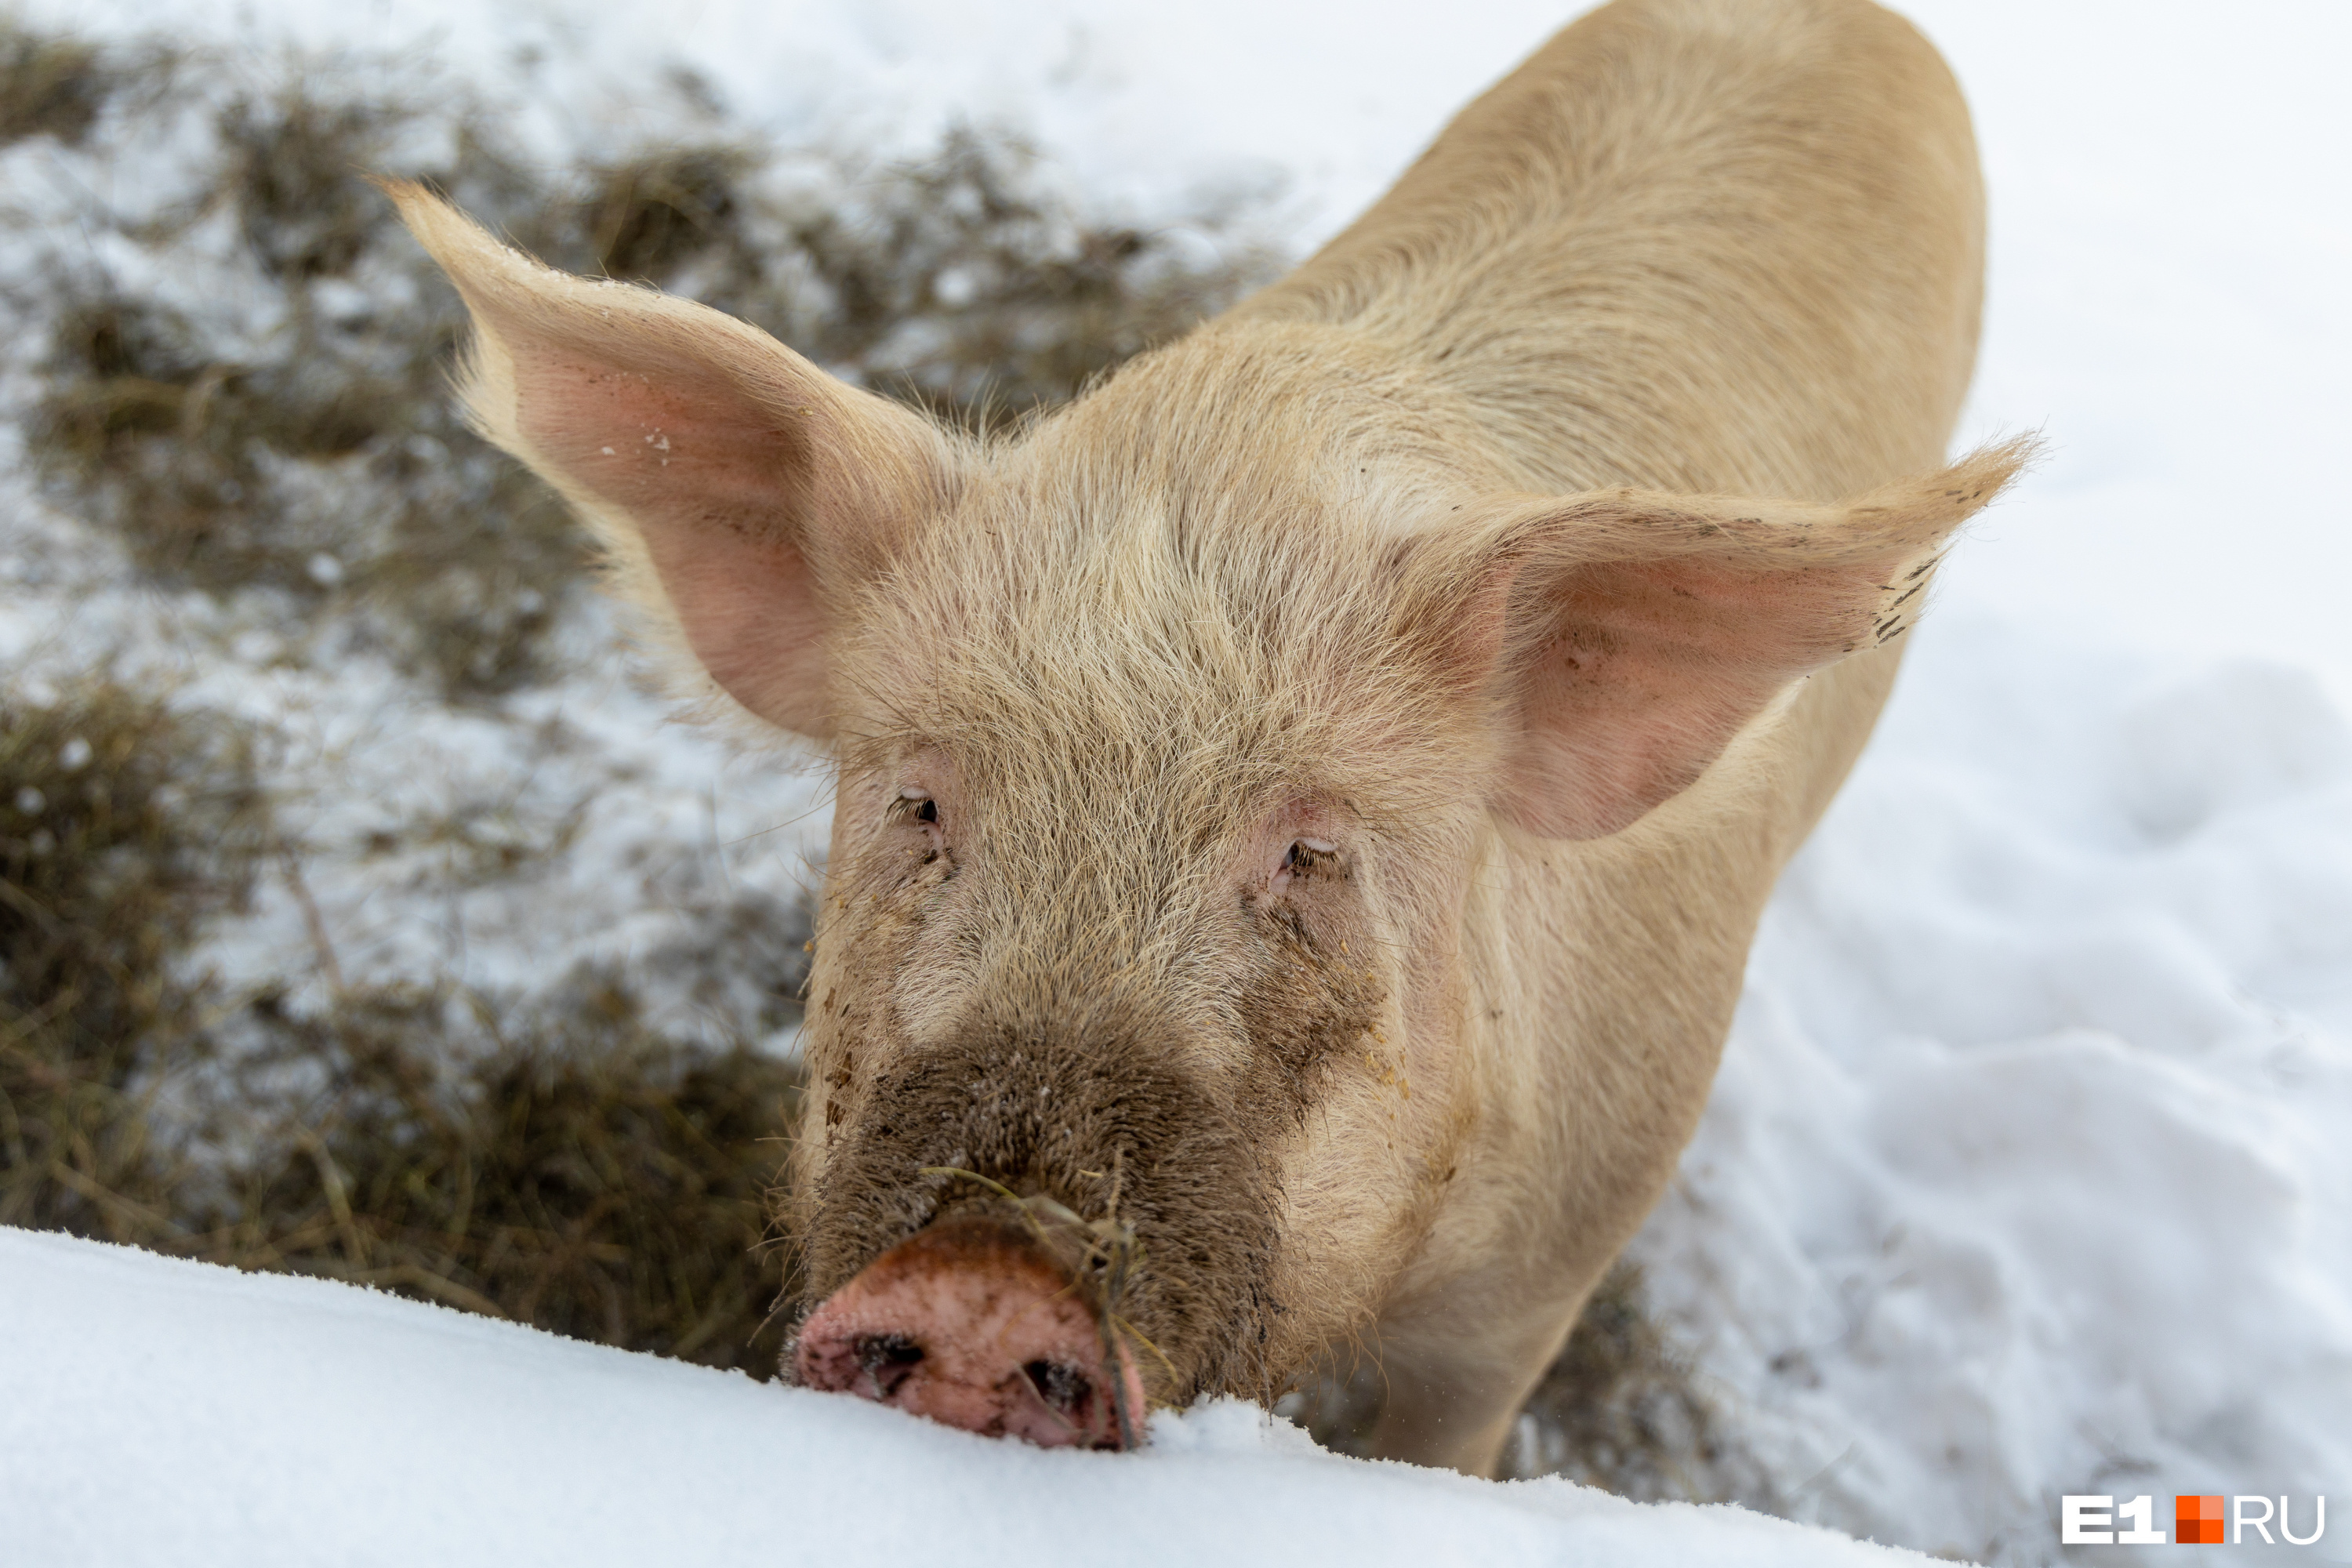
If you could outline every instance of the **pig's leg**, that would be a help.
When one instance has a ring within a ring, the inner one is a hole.
[[[1591,1280],[1564,1300],[1553,1291],[1531,1291],[1524,1279],[1499,1279],[1474,1275],[1454,1281],[1442,1295],[1384,1311],[1372,1342],[1378,1345],[1385,1393],[1372,1443],[1375,1457],[1451,1468],[1474,1476],[1491,1476],[1512,1432],[1516,1417],[1571,1331]]]

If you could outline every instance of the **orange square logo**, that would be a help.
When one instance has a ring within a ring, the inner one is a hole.
[[[2176,1495],[2175,1540],[2177,1543],[2224,1543],[2223,1498],[2220,1496],[2200,1496]]]

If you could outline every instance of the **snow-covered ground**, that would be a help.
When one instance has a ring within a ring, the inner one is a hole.
[[[1795,1513],[1936,1551],[2034,1563],[2052,1552],[2060,1494],[2292,1494],[2344,1502],[2352,1484],[2352,726],[2307,669],[2252,659],[2153,661],[1960,613],[1916,647],[1903,694],[1828,821],[1783,880],[1750,963],[1748,989],[1708,1114],[1675,1187],[1639,1240],[1656,1304],[1682,1316],[1757,1454],[1806,1493]]]
[[[1133,1455],[1052,1452],[970,1436],[867,1405],[591,1345],[324,1281],[256,1276],[66,1238],[0,1230],[0,1516],[8,1563],[28,1568],[131,1568],[134,1563],[303,1568],[429,1563],[499,1568],[636,1564],[959,1564],[1344,1563],[1367,1568],[1576,1563],[1609,1568],[1677,1568],[1696,1563],[1792,1568],[1926,1561],[1725,1506],[1639,1505],[1554,1479],[1502,1483],[1328,1456],[1295,1428],[1234,1401],[1154,1419],[1150,1449]]]
[[[1994,209],[1986,352],[1964,434],[2038,426],[2055,454],[1956,556],[1875,743],[1771,909],[1714,1103],[1674,1192],[1636,1245],[1653,1294],[1793,1515],[1926,1550],[2020,1563],[2054,1561],[2061,1493],[2248,1493],[2352,1504],[2352,637],[2342,605],[2352,527],[2333,466],[2351,423],[2352,98],[2339,88],[2352,12],[2327,3],[2232,8],[1938,0],[1906,7],[1948,54],[1975,105]],[[1560,1489],[1488,1490],[1314,1460],[1228,1410],[1171,1423],[1149,1463],[993,1451],[857,1412],[297,1283],[242,1283],[11,1236],[0,1262],[0,1313],[41,1313],[80,1345],[167,1342],[101,1282],[136,1278],[206,1325],[191,1351],[301,1346],[299,1363],[241,1405],[236,1377],[165,1384],[250,1415],[140,1450],[172,1487],[37,1518],[160,1534],[178,1507],[286,1509],[248,1518],[362,1535],[520,1529],[496,1510],[407,1517],[389,1500],[334,1511],[336,1475],[368,1498],[360,1467],[206,1500],[195,1453],[263,1455],[269,1422],[332,1420],[284,1390],[366,1387],[406,1399],[394,1366],[481,1384],[485,1437],[436,1458],[452,1497],[579,1499],[607,1541],[646,1527],[625,1498],[689,1531],[772,1483],[776,1537],[855,1544],[856,1527],[1010,1552],[1019,1521],[1086,1521],[1104,1543],[1221,1530],[1320,1558],[1571,1557],[1614,1511]],[[1260,195],[1255,221],[1296,250],[1346,220],[1465,99],[1564,19],[1555,5],[1494,0],[1467,14],[1302,0],[1113,7],[1064,0],[836,0],[605,9],[448,0],[326,6],[310,0],[39,0],[26,13],[111,31],[158,23],[244,41],[414,43],[528,106],[550,154],[622,134],[650,60],[684,58],[782,138],[919,149],[958,116],[1024,128],[1073,187],[1150,219],[1222,192]],[[815,787],[672,728],[616,679],[541,698],[632,769],[628,794],[575,792],[544,754],[507,763],[474,718],[414,710],[397,689],[286,667],[253,689],[254,658],[208,674],[214,700],[310,718],[314,767],[413,784],[507,778],[518,832],[587,813],[527,907],[469,892],[420,923],[361,880],[319,896],[362,963],[436,940],[507,972],[602,945],[655,953],[739,885],[782,899],[824,826]],[[9,658],[89,614],[160,641],[151,600],[24,588],[0,626]],[[128,1426],[0,1426],[9,1461],[71,1467],[44,1433],[127,1443]],[[672,860],[665,907],[613,929],[599,889]],[[368,785],[324,805],[323,841],[407,807]],[[268,908],[242,935],[253,968],[300,921]],[[407,1348],[332,1365],[341,1324]],[[120,1410],[195,1423],[121,1382]],[[2352,1522],[2335,1522],[2313,1558],[2352,1561]],[[48,1381],[53,1417],[90,1385]],[[328,1426],[279,1454],[333,1451]],[[1718,1560],[1693,1539],[1660,1561]],[[677,1446],[632,1445],[638,1418]]]

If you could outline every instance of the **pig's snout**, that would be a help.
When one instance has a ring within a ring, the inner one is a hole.
[[[1139,1439],[1145,1409],[1140,1378],[1123,1342],[1113,1352],[1094,1308],[1023,1226],[992,1219],[958,1218],[936,1224],[885,1254],[831,1296],[803,1324],[793,1358],[797,1377],[806,1387],[850,1393],[982,1435],[1019,1436],[1044,1447],[1126,1447]]]

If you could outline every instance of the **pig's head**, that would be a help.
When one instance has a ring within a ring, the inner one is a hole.
[[[755,330],[686,301],[541,269],[415,188],[394,188],[406,218],[462,289],[478,326],[466,396],[484,430],[549,479],[600,533],[618,575],[713,702],[828,748],[839,776],[803,1041],[810,1079],[792,1206],[811,1302],[793,1358],[799,1376],[982,1431],[1106,1447],[1131,1443],[1143,1404],[1225,1390],[1263,1398],[1368,1319],[1452,1189],[1485,1092],[1463,1047],[1475,962],[1464,939],[1481,870],[1508,835],[1589,838],[1622,831],[1690,784],[1795,678],[1901,629],[1934,548],[2016,465],[2010,451],[1841,507],[1668,497],[1620,490],[1562,498],[1508,492],[1474,424],[1335,334],[1261,328],[1244,342],[1207,336],[1140,365],[1012,442],[981,446],[834,379]]]

